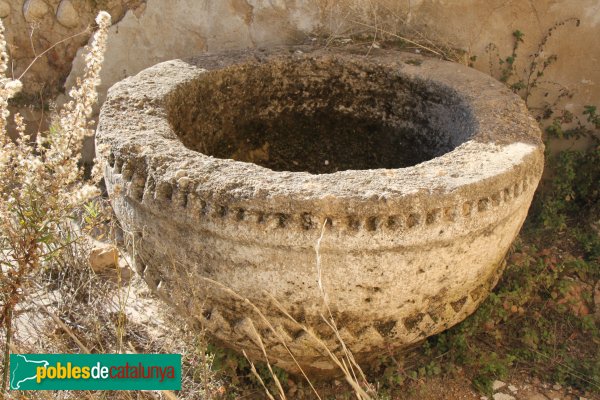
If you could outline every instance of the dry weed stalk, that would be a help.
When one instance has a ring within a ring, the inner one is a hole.
[[[8,369],[8,357],[11,335],[13,311],[21,299],[32,276],[40,270],[46,261],[54,257],[74,241],[74,237],[61,235],[61,227],[68,225],[74,211],[87,199],[98,193],[93,183],[84,183],[82,179],[82,169],[79,164],[79,156],[84,137],[91,134],[89,117],[97,97],[96,89],[103,60],[111,17],[107,12],[100,12],[96,19],[98,26],[87,55],[84,76],[69,93],[72,99],[60,112],[47,133],[38,133],[35,140],[25,133],[23,118],[17,113],[14,117],[18,136],[14,142],[7,133],[8,100],[16,95],[22,87],[20,80],[7,79],[8,58],[4,36],[4,26],[0,20],[0,266],[0,325],[5,331],[5,347],[2,392],[6,389]]]
[[[331,46],[335,39],[367,36],[371,42],[367,55],[377,45],[377,41],[383,41],[392,40],[401,42],[408,47],[419,51],[423,51],[440,58],[457,62],[465,62],[465,57],[458,51],[439,37],[434,37],[432,32],[425,33],[419,29],[412,27],[410,23],[411,4],[402,3],[392,0],[319,0],[318,4],[320,8],[322,18],[325,22],[323,34],[327,35],[326,46]]]
[[[332,331],[342,349],[342,356],[335,354],[324,341],[307,326],[297,321],[269,292],[263,291],[264,295],[271,300],[283,315],[299,327],[313,339],[343,374],[345,379],[352,389],[358,400],[372,400],[375,390],[368,382],[364,373],[341,336],[329,304],[328,296],[323,283],[320,246],[325,234],[328,219],[323,223],[320,235],[315,246],[317,277],[318,287],[326,309],[327,316],[320,315]],[[249,306],[258,316],[288,353],[303,377],[317,398],[322,399],[311,381],[298,362],[285,340],[260,309],[248,299],[242,296],[226,285],[206,277],[198,277],[202,281],[218,287],[239,301]],[[278,379],[271,366],[265,346],[252,320],[251,319],[252,339],[260,349],[262,353],[269,371],[274,380],[281,399],[285,399],[285,393]],[[257,378],[270,399],[274,398],[257,372],[255,367],[244,350],[243,354],[250,363],[251,371]]]

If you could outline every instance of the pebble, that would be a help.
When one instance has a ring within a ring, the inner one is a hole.
[[[554,390],[558,391],[562,389],[562,386],[558,384],[554,384],[553,387]]]
[[[62,0],[58,7],[56,15],[58,22],[62,25],[69,28],[73,28],[79,25],[79,17],[77,12],[70,0]]]
[[[48,11],[48,7],[46,3],[42,0],[27,0],[23,7],[23,13],[25,20],[29,22],[37,19],[41,19]]]
[[[492,385],[493,390],[496,391],[506,386],[506,383],[503,382],[498,380],[495,380]]]
[[[493,399],[496,400],[516,400],[515,397],[512,396],[507,394],[501,393],[497,393],[493,395]]]
[[[518,388],[513,385],[509,385],[508,388],[511,392],[516,393],[518,390]]]
[[[119,259],[119,254],[118,249],[114,246],[109,244],[98,242],[90,252],[89,255],[89,263],[93,271],[97,273],[105,272],[107,270],[117,267]]]

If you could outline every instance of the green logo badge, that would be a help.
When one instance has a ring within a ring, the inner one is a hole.
[[[175,354],[10,354],[10,389],[15,390],[181,390],[181,355]]]

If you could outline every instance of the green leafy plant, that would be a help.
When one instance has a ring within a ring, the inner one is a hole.
[[[514,244],[503,276],[497,287],[472,316],[444,333],[431,338],[419,349],[421,359],[407,375],[417,378],[419,374],[433,359],[444,365],[443,374],[459,367],[469,371],[474,387],[482,393],[491,394],[492,381],[506,377],[514,367],[547,381],[570,385],[583,390],[600,391],[600,326],[592,315],[594,286],[600,278],[600,226],[593,226],[600,223],[600,115],[596,106],[587,105],[578,113],[559,109],[559,100],[571,94],[563,87],[554,101],[534,110],[541,122],[546,124],[546,180],[537,193],[520,239]],[[576,18],[556,23],[545,35],[523,71],[516,66],[526,34],[518,30],[513,33],[513,47],[510,56],[500,57],[494,44],[489,46],[490,71],[497,71],[496,76],[512,90],[528,101],[534,91],[542,87],[546,71],[558,58],[555,54],[541,58],[554,31],[567,23],[580,24]],[[387,379],[388,385],[401,384],[404,379]],[[387,368],[388,376],[398,376],[398,370]],[[562,139],[561,147],[555,150],[553,144]],[[564,149],[566,139],[570,145]]]
[[[582,149],[569,148],[548,156],[548,168],[553,178],[540,193],[539,202],[536,208],[537,214],[545,228],[564,230],[567,226],[568,219],[588,219],[600,218],[600,152],[600,117],[595,106],[585,106],[582,115],[586,117],[585,121],[566,111],[554,118],[551,125],[546,129],[548,137],[547,146],[549,150],[554,139],[562,139],[587,140],[587,146]]]
[[[579,26],[580,20],[576,18],[569,18],[556,23],[548,29],[538,44],[536,51],[528,56],[528,60],[522,70],[517,67],[517,61],[524,57],[520,54],[526,35],[520,30],[516,30],[512,33],[513,43],[510,55],[504,57],[500,56],[498,48],[495,44],[491,43],[485,48],[489,58],[489,66],[490,74],[505,84],[514,92],[520,95],[531,109],[530,99],[535,90],[546,84],[559,88],[559,92],[553,102],[545,105],[542,109],[547,112],[554,109],[562,98],[572,96],[571,92],[557,83],[548,81],[544,79],[546,72],[558,59],[558,55],[552,54],[545,56],[548,51],[548,45],[551,38],[557,29],[569,25]]]

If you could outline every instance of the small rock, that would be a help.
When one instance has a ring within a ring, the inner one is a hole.
[[[56,15],[58,22],[62,25],[69,28],[73,28],[79,25],[79,17],[77,12],[70,0],[62,0],[58,7]]]
[[[90,252],[89,257],[89,262],[91,267],[94,272],[99,273],[111,268],[116,268],[118,264],[119,259],[119,255],[118,251],[116,247],[108,244],[98,242],[95,246]]]
[[[481,395],[480,400],[489,400],[487,396],[482,396]]]
[[[30,22],[34,20],[40,19],[48,13],[49,9],[47,4],[42,0],[27,0],[23,7],[23,14],[27,22]]]
[[[11,9],[11,8],[10,4],[5,1],[0,1],[0,18],[5,18],[9,16]]]
[[[558,384],[554,384],[552,388],[557,391],[560,391],[562,388],[562,386]]]
[[[495,380],[492,385],[493,390],[496,391],[506,386],[506,383],[503,382],[498,380]]]
[[[501,393],[497,393],[493,395],[493,399],[496,400],[516,400],[515,397],[512,396],[507,394]]]
[[[586,397],[581,396],[580,395],[579,400],[588,400]]]
[[[518,389],[517,387],[513,385],[509,385],[508,388],[511,392],[515,393],[519,390]]]

